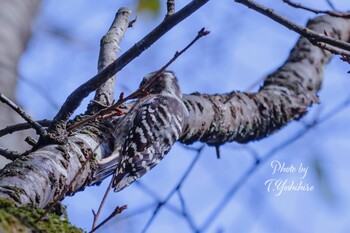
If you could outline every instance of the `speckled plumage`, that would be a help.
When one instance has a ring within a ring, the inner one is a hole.
[[[153,81],[145,89],[147,96],[141,100],[136,107],[136,113],[133,122],[133,126],[127,135],[122,153],[122,157],[116,171],[112,186],[114,187],[116,192],[120,191],[142,176],[160,162],[169,151],[174,143],[181,136],[184,118],[188,115],[187,110],[181,99],[182,95],[177,79],[172,72],[166,71]],[[151,73],[144,78],[139,87],[149,84],[149,79],[156,73]]]

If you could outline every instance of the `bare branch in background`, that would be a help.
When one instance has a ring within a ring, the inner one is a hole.
[[[106,223],[117,215],[121,213],[126,209],[128,208],[126,207],[128,206],[124,205],[120,207],[118,205],[113,212],[103,221],[89,232],[90,233],[92,233],[99,229],[101,227]]]
[[[206,36],[211,32],[204,29],[206,28],[202,28],[199,32],[198,30],[197,36],[183,49],[179,52],[178,51],[174,54],[173,58],[168,61],[162,68],[157,71],[157,73],[161,73],[165,71],[173,62],[187,50],[198,40],[202,37]]]
[[[109,193],[112,187],[113,181],[113,179],[112,179],[109,184],[105,192],[100,204],[96,213],[93,210],[93,219],[92,230],[89,232],[93,232],[100,227],[101,224],[103,225],[105,221],[102,221],[98,226],[97,223],[98,219],[105,203],[107,199]],[[112,212],[110,216],[114,214]]]
[[[220,145],[215,145],[216,156],[218,160],[219,158],[220,160],[221,156]]]
[[[315,9],[308,7],[304,6],[301,4],[295,3],[289,0],[283,0],[283,2],[284,2],[291,6],[295,8],[298,8],[312,12],[316,14],[327,14],[334,17],[350,18],[350,13],[340,12],[335,11],[321,10]]]
[[[100,45],[100,52],[98,62],[98,72],[100,72],[117,59],[117,54],[120,49],[119,45],[129,25],[128,19],[131,12],[131,10],[127,8],[120,8],[116,14],[115,18],[110,28],[106,34],[102,37]],[[89,104],[87,112],[90,114],[93,114],[101,110],[101,106],[109,106],[113,103],[114,98],[115,74],[97,89],[95,94],[94,101]]]
[[[337,11],[337,10],[331,0],[326,0],[326,2],[333,11]]]
[[[167,0],[167,11],[166,18],[174,14],[175,12],[175,0]]]
[[[316,43],[322,42],[344,50],[350,51],[350,43],[332,38],[318,33],[305,27],[299,25],[278,14],[272,9],[251,0],[235,0],[235,2],[242,4],[268,17],[280,24],[297,33],[309,39],[310,42],[316,46],[319,45]]]
[[[22,109],[17,105],[6,97],[6,96],[1,93],[0,94],[0,101],[4,103],[14,110],[17,113],[29,124],[33,127],[40,136],[45,136],[47,133],[45,129],[39,124],[33,120],[32,119],[29,115],[25,113],[23,109]]]
[[[15,151],[12,151],[8,149],[0,147],[0,155],[5,157],[5,158],[13,161],[14,160],[21,157],[21,154]]]
[[[0,130],[0,137],[5,136],[5,135],[15,133],[13,132],[24,130],[31,129],[33,128],[31,124],[27,123],[20,123],[12,126],[8,126],[5,128]],[[48,127],[51,123],[51,121],[49,120],[40,120],[36,122],[43,127]]]

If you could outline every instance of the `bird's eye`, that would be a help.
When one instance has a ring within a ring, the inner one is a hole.
[[[148,78],[144,78],[140,84],[140,86],[138,87],[140,87],[144,86],[149,79]]]

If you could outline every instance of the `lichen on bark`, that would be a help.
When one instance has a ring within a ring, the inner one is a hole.
[[[15,232],[29,233],[33,232],[38,233],[81,233],[84,231],[81,229],[73,226],[68,222],[65,212],[60,216],[55,214],[51,212],[45,213],[45,210],[38,208],[31,207],[27,206],[19,207],[15,206],[10,200],[6,199],[0,199],[0,232],[5,233],[17,233]],[[36,221],[44,214],[46,215],[40,221]]]

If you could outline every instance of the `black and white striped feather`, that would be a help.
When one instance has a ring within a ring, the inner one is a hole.
[[[165,72],[150,85],[146,89],[148,95],[140,102],[136,108],[137,112],[133,121],[133,126],[126,137],[121,159],[116,171],[112,186],[114,187],[116,192],[120,191],[141,177],[159,163],[169,151],[175,142],[181,136],[184,120],[188,113],[186,108],[181,99],[182,95],[176,78],[172,72]],[[140,86],[144,85],[152,76],[154,73],[145,77]]]

